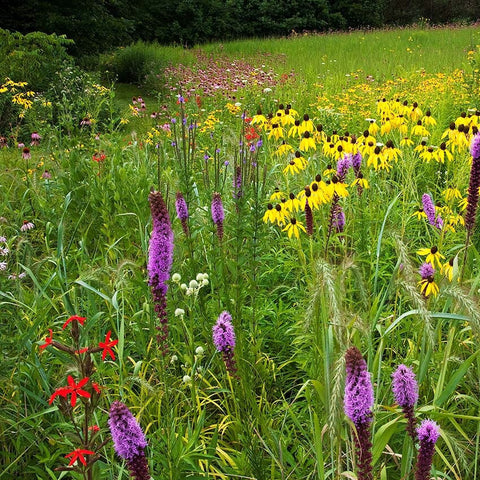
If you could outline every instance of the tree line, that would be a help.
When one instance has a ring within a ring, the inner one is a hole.
[[[213,41],[221,41],[242,38],[280,36],[288,35],[294,32],[336,30],[406,25],[420,21],[438,24],[459,21],[475,21],[480,18],[480,2],[476,0],[424,0],[311,0],[307,2],[299,0],[135,0],[84,0],[80,2],[65,2],[61,0],[24,0],[20,2],[1,0],[2,16],[0,27],[25,34],[34,31],[64,35],[76,42],[69,49],[74,56],[94,55],[138,40],[153,41],[166,45],[177,44],[188,46]]]

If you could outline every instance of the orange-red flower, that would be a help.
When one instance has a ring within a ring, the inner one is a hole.
[[[50,336],[45,338],[45,343],[39,346],[39,348],[43,350],[44,349],[49,346],[52,342],[53,338],[53,333],[52,329],[49,329],[49,334]]]
[[[65,329],[67,325],[73,321],[77,321],[83,326],[86,319],[86,317],[80,317],[76,315],[73,315],[63,324],[62,329]]]
[[[112,359],[113,360],[115,360],[115,356],[113,350],[112,352],[112,347],[116,345],[118,342],[118,340],[111,341],[110,339],[111,331],[108,331],[104,342],[99,342],[99,347],[103,348],[102,356],[102,360],[106,360],[105,359],[108,353]]]
[[[96,453],[94,452],[89,450],[81,449],[75,449],[75,450],[71,452],[65,456],[67,458],[72,457],[70,461],[69,466],[73,465],[77,460],[80,461],[85,467],[87,464],[84,455],[92,455]]]

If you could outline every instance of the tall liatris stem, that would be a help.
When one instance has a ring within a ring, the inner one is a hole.
[[[465,267],[466,257],[470,239],[474,229],[479,198],[480,178],[480,134],[477,133],[473,138],[470,147],[470,152],[472,156],[472,163],[468,190],[467,205],[465,217],[465,226],[467,231],[467,235],[465,248],[464,263],[462,269]]]
[[[414,412],[414,407],[418,399],[418,386],[413,371],[401,363],[392,375],[392,390],[397,404],[402,408],[404,415],[407,420],[407,432],[414,442],[416,441],[416,420]]]
[[[440,435],[439,427],[433,420],[423,420],[417,431],[420,447],[418,452],[415,476],[415,480],[429,480],[435,446],[435,444]]]
[[[167,341],[168,335],[168,320],[166,306],[166,296],[168,288],[167,282],[169,279],[173,256],[173,233],[167,207],[163,198],[160,192],[152,192],[149,196],[149,200],[153,225],[149,248],[149,257],[148,264],[149,284],[151,287],[156,312],[160,322],[160,325],[156,327],[159,332],[157,339],[164,356],[168,351]]]
[[[187,221],[189,217],[189,214],[187,204],[181,192],[176,192],[176,201],[175,203],[177,215],[181,222],[183,231],[188,238],[189,235],[189,229]]]
[[[234,357],[235,335],[232,322],[232,318],[229,312],[223,311],[219,316],[215,324],[212,329],[213,338],[213,342],[218,352],[222,354],[228,372],[231,376],[235,376],[236,370],[236,365]]]
[[[224,212],[223,205],[221,197],[219,193],[214,193],[212,198],[211,211],[212,219],[217,229],[217,236],[221,242],[223,238],[223,232]]]
[[[372,410],[374,400],[373,389],[369,371],[368,373],[366,363],[362,356],[361,352],[355,347],[350,347],[345,354],[346,368],[346,381],[344,403],[344,409],[345,413],[355,425],[356,431],[354,434],[354,438],[357,460],[358,480],[373,480],[372,465],[372,458],[371,447],[372,449],[370,426],[373,417]]]
[[[109,418],[108,422],[116,453],[122,458],[127,461],[127,465],[131,476],[136,480],[150,480],[149,467],[144,452],[147,442],[144,434],[139,424],[128,408],[122,402],[116,401],[110,407]]]

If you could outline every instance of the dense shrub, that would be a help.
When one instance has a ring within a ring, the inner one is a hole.
[[[38,91],[43,91],[47,89],[55,72],[61,68],[65,63],[72,64],[74,60],[67,53],[66,48],[72,41],[54,34],[50,35],[39,32],[35,32],[24,35],[6,30],[0,28],[0,56],[2,60],[0,64],[0,77],[2,81],[7,77],[16,82],[27,82],[31,90]]]

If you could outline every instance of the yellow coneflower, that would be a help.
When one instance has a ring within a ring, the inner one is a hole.
[[[382,135],[390,133],[393,127],[389,117],[388,116],[382,124],[380,130],[380,134]]]
[[[464,198],[463,198],[458,202],[458,206],[460,210],[460,211],[464,211],[467,207],[468,203],[468,196]]]
[[[285,219],[287,214],[286,210],[282,204],[276,204],[274,209],[275,213],[275,222],[280,226],[284,225],[285,223]]]
[[[284,134],[283,129],[280,124],[276,123],[273,123],[270,131],[268,134],[268,138],[270,138],[273,136],[277,141],[279,138],[283,138]]]
[[[281,122],[282,126],[287,126],[296,124],[295,123],[295,118],[291,115],[289,109],[285,110],[284,114],[281,118]]]
[[[368,130],[370,134],[370,135],[375,136],[378,132],[380,129],[380,127],[376,124],[376,120],[374,119],[367,119],[370,123]]]
[[[294,125],[289,129],[288,133],[288,137],[299,137],[301,136],[300,127],[300,122],[299,120],[295,120]]]
[[[456,130],[456,126],[454,122],[452,122],[451,124],[450,122],[449,128],[444,131],[441,137],[443,139],[447,137],[450,139],[455,136],[458,135],[458,131]]]
[[[327,187],[326,183],[321,180],[319,182],[315,181],[310,184],[310,188],[312,193],[311,197],[312,201],[316,206],[328,203],[331,199],[330,193]]]
[[[395,147],[393,142],[392,140],[388,140],[385,145],[383,152],[384,155],[388,161],[393,161],[397,162],[398,160],[398,156],[401,155],[401,151],[397,148]]]
[[[291,194],[290,192],[289,197],[285,203],[285,207],[288,212],[298,212],[301,208],[301,202],[295,196],[292,192]]]
[[[445,276],[451,283],[453,279],[455,257],[452,257],[448,262],[444,263],[441,267],[441,274]]]
[[[410,216],[415,217],[419,220],[421,220],[427,217],[424,211],[423,207],[420,207]]]
[[[294,150],[292,146],[283,141],[282,143],[275,152],[276,155],[281,156],[289,153],[294,151],[292,150]]]
[[[299,118],[297,117],[299,116],[298,111],[297,111],[292,108],[291,104],[287,104],[286,109],[288,109],[290,114],[291,115],[295,118]]]
[[[453,160],[453,156],[451,152],[447,150],[445,142],[442,142],[439,148],[435,150],[434,155],[435,160],[440,163],[444,163],[445,158],[449,161]]]
[[[325,132],[323,130],[323,125],[319,124],[320,125],[317,125],[313,136],[316,142],[319,143],[326,141],[327,136]]]
[[[418,107],[418,103],[416,102],[415,101],[412,105],[412,108],[409,114],[410,119],[415,122],[419,120],[423,115],[423,114],[422,110]]]
[[[460,191],[456,188],[450,185],[442,192],[442,194],[447,202],[449,202],[456,199],[461,199],[462,197]]]
[[[296,174],[300,172],[300,171],[304,169],[302,162],[298,161],[296,157],[294,157],[288,162],[287,166],[283,169],[283,174]]]
[[[342,198],[347,197],[349,194],[346,188],[347,184],[340,182],[337,176],[335,175],[334,174],[331,180],[331,183],[327,185],[327,190],[332,198],[335,193],[338,197]]]
[[[436,263],[440,269],[441,267],[441,259],[445,259],[445,258],[438,250],[438,246],[434,246],[430,248],[423,248],[419,250],[415,253],[422,256],[426,256],[425,262],[430,263],[435,269],[435,265]]]
[[[419,157],[425,161],[427,163],[428,163],[433,159],[435,158],[434,150],[434,146],[430,146],[428,147],[420,153]]]
[[[330,158],[334,158],[336,150],[335,144],[330,141],[331,137],[327,137],[327,141],[323,144],[323,146],[322,150],[324,155],[330,157]]]
[[[423,140],[419,145],[414,148],[414,152],[421,154],[424,151],[428,148],[426,143],[427,142]]]
[[[466,112],[462,112],[459,117],[455,120],[455,125],[457,129],[461,125],[466,126],[470,126],[470,118],[468,117],[467,116]]]
[[[257,124],[261,126],[268,122],[267,121],[266,117],[263,115],[261,110],[258,110],[256,115],[253,116],[251,121],[250,124],[253,125]]]
[[[367,162],[367,166],[373,166],[376,171],[379,169],[379,165],[385,164],[385,159],[381,148],[378,144],[374,149],[373,154],[372,154],[368,157]]]
[[[270,197],[270,201],[276,201],[280,200],[285,197],[285,193],[279,190],[277,186],[274,191]]]
[[[421,121],[422,120],[418,120],[417,124],[413,127],[411,131],[411,135],[414,136],[428,137],[430,136],[430,132],[424,127]]]
[[[403,147],[410,147],[412,146],[414,142],[409,138],[408,137],[404,137],[400,142],[400,145]]]
[[[351,186],[359,185],[360,186],[364,189],[369,189],[369,185],[368,180],[364,178],[362,173],[360,172],[357,177],[351,184]]]
[[[299,239],[299,231],[301,230],[306,233],[306,229],[305,228],[301,222],[297,221],[295,217],[290,217],[289,221],[285,227],[282,231],[286,231],[288,233],[288,237],[291,238],[293,234],[294,237],[295,235],[295,238]]]
[[[376,142],[371,140],[366,143],[360,146],[359,149],[363,156],[366,157],[373,154],[377,146]]]
[[[303,138],[300,142],[299,149],[301,151],[307,151],[310,149],[316,150],[316,145],[314,139],[310,136],[310,132],[306,130],[303,134]]]
[[[322,176],[325,177],[329,177],[332,175],[336,174],[336,170],[333,168],[331,164],[328,164],[326,168],[322,173]]]
[[[270,202],[267,206],[267,209],[263,217],[263,222],[268,223],[268,222],[272,223],[276,223],[277,214],[272,204]]]
[[[436,284],[433,276],[430,276],[418,282],[421,287],[421,293],[426,297],[430,296],[432,294],[436,297],[439,291],[439,288],[437,284]]]
[[[306,132],[313,133],[315,129],[314,125],[312,120],[310,120],[309,116],[310,115],[306,114],[303,116],[303,120],[300,126],[300,131],[302,134]]]
[[[437,123],[435,119],[431,116],[431,111],[429,110],[427,110],[424,117],[422,119],[422,123],[427,126],[433,126],[437,125]]]

